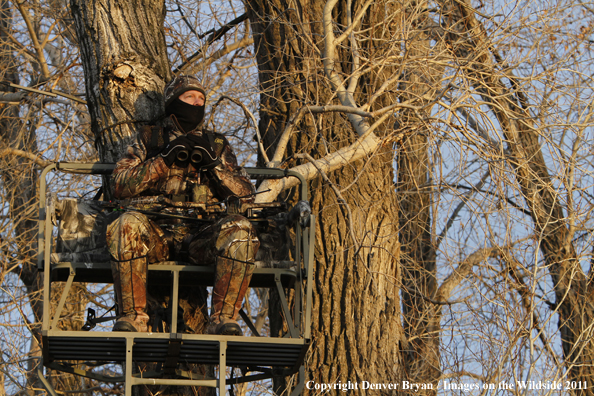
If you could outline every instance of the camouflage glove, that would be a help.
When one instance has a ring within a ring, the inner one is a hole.
[[[190,154],[190,161],[195,168],[210,169],[214,167],[220,163],[220,160],[212,146],[210,139],[205,134],[201,135],[188,134],[187,137],[190,142],[191,149]]]
[[[180,136],[171,142],[162,150],[160,155],[162,156],[165,163],[169,168],[176,162],[181,165],[186,163],[192,152],[194,145],[190,139],[186,136]]]

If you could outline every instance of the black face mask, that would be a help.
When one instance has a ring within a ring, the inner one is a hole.
[[[174,115],[177,122],[184,132],[190,132],[200,126],[204,118],[205,106],[195,106],[187,103],[176,97],[166,109],[166,114],[169,116]]]

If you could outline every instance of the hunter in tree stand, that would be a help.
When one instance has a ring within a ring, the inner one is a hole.
[[[207,222],[186,223],[171,217],[153,217],[133,210],[125,212],[107,228],[107,239],[119,312],[119,318],[114,326],[113,331],[148,331],[147,298],[147,264],[170,260],[185,261],[195,265],[215,265],[215,277],[212,298],[212,309],[207,334],[242,335],[242,331],[236,320],[251,278],[259,242],[252,224],[241,215],[230,215]],[[141,129],[127,153],[117,164],[112,176],[113,196],[117,199],[157,196],[164,196],[176,201],[189,201],[210,203],[223,201],[239,203],[252,202],[255,189],[244,170],[240,167],[227,139],[222,135],[210,132],[203,128],[205,101],[205,91],[199,80],[191,76],[178,76],[167,84],[164,92],[166,115],[165,126],[146,126]]]

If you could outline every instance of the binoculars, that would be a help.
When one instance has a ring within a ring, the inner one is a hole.
[[[189,159],[193,164],[199,164],[203,161],[203,156],[200,150],[196,149],[195,149],[190,152],[187,150],[180,150],[177,154],[176,159],[180,162],[185,162]]]

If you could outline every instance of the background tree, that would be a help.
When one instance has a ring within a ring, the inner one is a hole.
[[[0,54],[1,72],[0,135],[2,202],[1,240],[3,276],[2,298],[4,302],[2,312],[6,324],[3,328],[3,360],[7,390],[41,387],[34,372],[40,354],[41,284],[38,276],[36,259],[37,213],[38,201],[37,181],[40,167],[45,166],[49,159],[72,159],[73,150],[77,150],[76,158],[93,158],[84,143],[86,137],[82,127],[75,135],[70,128],[74,119],[85,120],[76,97],[69,96],[76,88],[75,80],[79,77],[73,71],[72,45],[62,24],[65,13],[57,4],[44,5],[1,1],[0,6]],[[66,304],[66,319],[59,324],[65,329],[82,325],[81,314],[87,300],[87,291],[83,288],[76,290]],[[80,381],[70,376],[55,379],[56,389],[70,389],[80,386]],[[65,187],[56,182],[56,194]],[[41,88],[48,96],[33,94]],[[81,186],[78,181],[71,179],[72,186]]]

